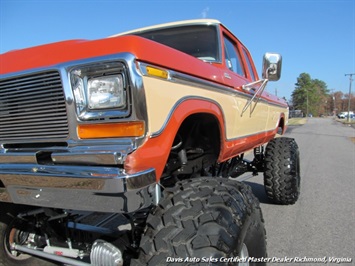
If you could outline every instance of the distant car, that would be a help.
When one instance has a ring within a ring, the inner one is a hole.
[[[342,112],[337,115],[337,116],[339,119],[343,119],[348,117],[348,113],[349,112]],[[350,118],[353,118],[354,116],[354,114],[351,110],[349,113],[350,114]]]

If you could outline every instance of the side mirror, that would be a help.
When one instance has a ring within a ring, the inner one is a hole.
[[[282,58],[280,54],[274,53],[265,53],[265,54],[263,58],[263,64],[262,75],[263,79],[267,79],[270,81],[276,81],[280,79],[281,75]]]

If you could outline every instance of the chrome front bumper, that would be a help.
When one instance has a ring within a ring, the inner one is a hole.
[[[43,165],[27,163],[0,163],[0,201],[36,206],[55,208],[80,210],[89,211],[114,212],[132,212],[149,206],[155,203],[156,180],[155,169],[150,169],[131,175],[126,174],[122,168],[107,166],[79,166],[57,165]]]

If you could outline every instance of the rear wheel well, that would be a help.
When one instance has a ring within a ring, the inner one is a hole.
[[[285,121],[284,117],[281,117],[279,121],[278,128],[278,130],[282,136],[285,132]]]

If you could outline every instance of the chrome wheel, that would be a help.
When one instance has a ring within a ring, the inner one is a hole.
[[[239,262],[238,266],[249,266],[249,264],[248,260],[249,254],[247,246],[243,242],[242,248],[240,254],[240,256],[239,256],[242,262]]]

